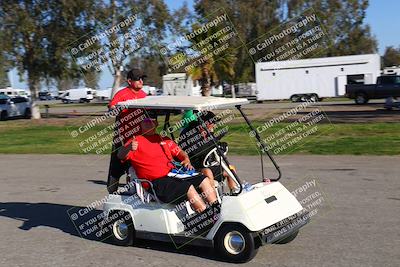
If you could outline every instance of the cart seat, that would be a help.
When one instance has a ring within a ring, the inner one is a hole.
[[[131,183],[131,187],[129,189],[129,194],[133,195],[135,194],[140,198],[143,203],[149,203],[153,201],[159,201],[157,197],[154,193],[143,188],[142,183],[143,179],[138,178],[134,170],[131,166],[128,171],[128,176],[127,183]],[[145,180],[150,184],[151,188],[152,186],[151,182]]]
[[[143,179],[139,179],[136,174],[134,169],[130,166],[128,176],[131,183],[132,183],[132,187],[130,188],[129,193],[130,195],[136,194],[140,198],[143,203],[147,203],[154,202],[162,203],[157,197],[153,191],[153,187],[151,182]],[[191,214],[195,213],[191,207],[190,202],[186,200],[185,205],[187,214],[191,215]],[[143,188],[142,183],[144,181],[148,182],[151,188],[150,190],[147,190]]]

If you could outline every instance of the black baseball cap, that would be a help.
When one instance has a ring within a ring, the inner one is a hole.
[[[127,79],[134,80],[132,81],[137,81],[146,77],[147,77],[147,75],[143,73],[142,69],[134,68],[130,70],[127,74]]]

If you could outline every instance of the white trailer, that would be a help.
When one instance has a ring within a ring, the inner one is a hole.
[[[167,74],[163,76],[163,95],[184,96],[201,96],[200,87],[197,81],[193,81],[190,76],[185,73],[170,73],[172,74]]]
[[[153,96],[157,95],[157,88],[152,86],[147,85],[143,85],[142,91],[143,90],[148,96],[152,95]]]
[[[94,97],[96,91],[94,89],[88,88],[73,88],[75,89],[70,89],[65,91],[60,97],[63,103],[79,102],[81,103],[86,102],[90,102]]]
[[[268,100],[290,99],[294,102],[310,99],[315,100],[327,97],[336,97],[345,95],[345,85],[361,83],[364,84],[371,84],[375,82],[380,73],[380,56],[377,54],[368,54],[364,55],[357,55],[308,59],[285,61],[261,62],[255,65],[256,70],[257,96],[257,101]]]

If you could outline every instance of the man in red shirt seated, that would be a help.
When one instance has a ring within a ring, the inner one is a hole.
[[[137,177],[148,180],[152,182],[155,193],[160,200],[165,203],[172,203],[177,204],[189,200],[194,210],[198,212],[203,212],[207,207],[195,188],[200,188],[204,197],[210,205],[217,205],[217,198],[215,190],[211,184],[210,179],[201,174],[186,179],[176,178],[170,172],[174,167],[171,161],[172,159],[179,160],[183,166],[189,169],[193,169],[188,156],[175,142],[167,137],[162,137],[155,132],[158,124],[156,119],[152,118],[147,118],[142,121],[141,126],[143,135],[135,137],[124,146],[119,149],[118,156],[121,160],[130,162],[136,173]],[[147,190],[150,186],[143,182],[143,185]]]
[[[117,117],[115,131],[118,131],[118,135],[114,137],[109,168],[107,187],[110,194],[111,193],[115,192],[118,188],[120,177],[128,170],[127,164],[121,163],[117,156],[117,152],[120,147],[125,144],[126,141],[139,134],[140,130],[140,122],[145,116],[143,109],[123,109]],[[111,109],[115,109],[117,104],[124,101],[138,99],[146,97],[146,93],[142,90],[143,84],[143,79],[147,76],[139,69],[132,69],[127,74],[127,82],[128,86],[117,92],[109,103],[108,107]]]

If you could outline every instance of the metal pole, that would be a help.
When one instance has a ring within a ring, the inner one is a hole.
[[[242,110],[240,105],[237,105],[236,107],[239,111],[245,120],[250,129],[254,134],[260,145],[262,149],[260,156],[262,156],[261,157],[262,177],[264,181],[264,175],[263,164],[262,155],[264,151],[268,156],[276,169],[278,173],[278,177],[274,179],[272,179],[270,180],[277,181],[281,178],[281,172],[279,167],[272,156],[264,145],[258,133],[251,124],[249,120]]]

